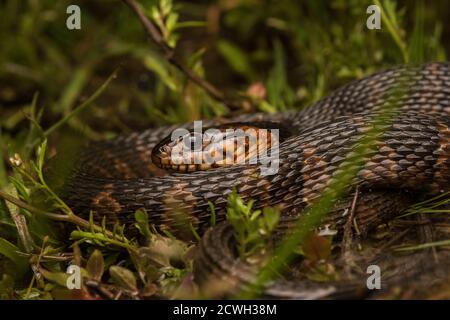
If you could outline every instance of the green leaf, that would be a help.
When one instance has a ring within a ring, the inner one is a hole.
[[[150,240],[153,236],[150,230],[148,221],[149,221],[148,213],[147,213],[145,209],[140,209],[135,212],[135,214],[136,226],[139,231],[146,239]]]
[[[44,278],[63,287],[67,287],[67,280],[69,276],[67,273],[61,272],[54,272],[47,270],[43,268],[39,268],[39,272],[44,276]]]
[[[208,201],[208,205],[210,209],[211,214],[211,218],[210,222],[211,226],[215,226],[216,224],[216,213],[214,205],[211,201]]]
[[[170,35],[175,28],[176,25],[178,20],[179,15],[176,13],[172,13],[167,17],[166,24],[166,28],[168,32],[168,35]]]
[[[172,0],[161,0],[159,5],[160,9],[161,12],[163,16],[167,16],[172,10]]]
[[[380,7],[381,11],[382,22],[386,25],[387,29],[393,40],[396,44],[400,50],[402,54],[403,62],[408,63],[410,58],[407,49],[406,45],[404,41],[401,36],[401,32],[402,30],[399,25],[397,17],[396,4],[395,2],[387,0],[383,2],[383,6],[380,2],[380,0],[374,0],[375,4]]]
[[[109,270],[111,276],[114,282],[118,285],[127,290],[134,291],[138,290],[137,289],[137,282],[135,277],[133,273],[129,270],[125,268],[118,266],[111,266]]]
[[[278,209],[269,207],[267,207],[263,209],[263,213],[265,222],[267,228],[269,232],[273,231],[278,224],[280,215],[280,213]]]
[[[409,53],[411,63],[420,63],[424,62],[424,51],[425,47],[424,42],[425,42],[424,29],[424,5],[423,1],[416,1],[416,16],[414,20],[414,30],[410,40]]]
[[[18,179],[15,177],[10,177],[10,180],[17,192],[19,196],[23,199],[28,202],[30,198],[27,189],[22,181]]]
[[[201,238],[197,231],[192,223],[193,222],[189,223],[189,227],[192,234],[197,241],[200,241],[201,239]]]
[[[78,97],[88,81],[90,75],[92,71],[92,61],[89,61],[79,68],[74,70],[76,71],[72,74],[70,82],[66,85],[63,91],[59,100],[59,106],[65,113],[70,112],[70,109],[77,97]]]
[[[86,269],[90,277],[100,282],[103,275],[105,265],[102,253],[98,250],[94,250],[94,251],[89,258],[87,262]]]
[[[249,80],[255,78],[255,73],[252,67],[249,59],[246,53],[238,47],[232,43],[226,40],[222,39],[218,41],[217,46],[219,52],[224,58],[234,71],[244,76]]]
[[[204,21],[184,21],[182,22],[178,22],[175,27],[174,30],[185,28],[198,27],[204,27],[208,24]]]
[[[233,227],[235,237],[238,243],[238,249],[240,257],[243,258],[249,257],[259,252],[268,246],[270,239],[270,235],[278,223],[279,217],[279,209],[265,208],[263,211],[259,210],[251,211],[255,200],[250,200],[247,204],[239,197],[235,189],[234,189],[228,198],[227,213],[227,219]]]
[[[138,52],[137,55],[141,60],[145,67],[149,70],[155,72],[158,76],[169,89],[176,92],[178,88],[175,81],[172,77],[169,72],[169,68],[166,62],[160,58],[151,53],[147,52]]]
[[[151,19],[158,23],[162,20],[161,19],[160,13],[157,7],[151,7],[149,16],[150,14]]]
[[[16,246],[10,242],[3,238],[0,238],[0,255],[2,255],[6,257],[12,261],[18,268],[18,270],[21,275],[25,273],[28,268],[28,264],[27,259],[20,255],[19,256],[20,249]]]
[[[295,98],[295,94],[289,85],[286,72],[286,61],[285,54],[282,43],[277,39],[274,43],[274,50],[273,54],[274,64],[266,84],[268,98],[268,102],[263,100],[258,106],[261,111],[268,112],[274,112],[278,110],[285,110],[286,105],[293,105]]]
[[[37,160],[38,158],[38,166],[39,172],[42,172],[44,163],[45,161],[45,157],[47,146],[47,139],[45,139],[42,143],[38,149],[37,153],[38,155]]]
[[[277,111],[277,107],[276,107],[268,102],[264,100],[262,100],[262,101],[258,103],[258,106],[259,110],[268,113],[272,113]]]
[[[251,214],[250,219],[251,220],[255,220],[260,216],[261,212],[262,211],[258,210],[256,211],[255,211]]]

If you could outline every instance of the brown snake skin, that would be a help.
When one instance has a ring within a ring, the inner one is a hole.
[[[82,155],[66,186],[64,199],[76,213],[86,215],[92,209],[98,221],[105,215],[109,224],[119,221],[128,225],[131,233],[133,229],[133,213],[143,207],[149,212],[150,222],[161,228],[186,237],[191,233],[187,227],[191,222],[203,236],[194,266],[195,281],[211,290],[210,283],[222,283],[228,289],[225,295],[250,282],[255,272],[255,268],[239,260],[236,255],[231,227],[226,223],[221,223],[207,232],[210,220],[209,200],[215,205],[218,221],[223,220],[229,192],[234,186],[243,199],[255,199],[255,208],[278,205],[282,210],[281,227],[288,227],[323,191],[330,178],[364,132],[376,112],[387,100],[398,109],[392,116],[392,121],[383,128],[384,132],[364,154],[364,164],[348,189],[349,193],[358,185],[359,195],[355,215],[361,239],[365,239],[370,232],[418,200],[418,196],[435,195],[450,189],[450,63],[429,63],[420,66],[396,67],[350,83],[302,111],[273,114],[261,114],[245,115],[225,120],[205,121],[207,125],[243,121],[250,122],[267,121],[278,123],[290,130],[290,136],[280,143],[279,170],[275,175],[260,176],[258,165],[238,165],[185,174],[165,172],[151,163],[151,149],[177,126],[158,128],[91,145]],[[425,250],[407,256],[385,252],[372,242],[364,245],[372,257],[354,264],[364,271],[335,283],[319,283],[309,280],[282,280],[268,285],[264,296],[280,298],[323,298],[367,295],[365,267],[371,261],[394,271],[383,279],[383,285],[395,285],[419,274],[428,276],[437,272],[430,262],[430,250]],[[448,235],[439,227],[448,222],[444,217],[429,218],[419,215],[411,220],[390,226],[398,233],[409,229],[402,241],[413,243],[436,241]],[[325,222],[340,231],[348,218],[341,213],[350,206],[352,195],[337,203]],[[395,85],[404,80],[409,84],[393,97],[391,93]],[[446,255],[441,253],[440,266],[444,263]]]

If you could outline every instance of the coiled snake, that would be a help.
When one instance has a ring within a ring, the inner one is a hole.
[[[331,177],[364,132],[374,115],[389,102],[396,108],[391,120],[365,152],[363,164],[354,180],[348,187],[350,193],[358,185],[359,195],[355,212],[355,223],[358,227],[360,241],[368,237],[372,231],[418,200],[418,195],[435,195],[450,190],[450,65],[446,63],[430,63],[418,66],[400,66],[377,73],[344,86],[318,102],[301,111],[267,114],[242,115],[232,119],[205,121],[207,126],[228,123],[277,123],[283,128],[288,128],[289,134],[279,142],[279,169],[275,174],[262,176],[258,164],[241,164],[183,173],[162,170],[152,163],[152,148],[179,126],[164,127],[93,144],[83,153],[67,185],[65,200],[78,214],[88,214],[92,209],[98,219],[105,215],[109,224],[119,221],[128,225],[131,233],[133,228],[133,213],[142,207],[148,211],[151,222],[160,228],[185,236],[191,233],[187,227],[190,223],[203,235],[194,265],[195,280],[204,287],[216,281],[231,291],[251,282],[256,268],[238,259],[236,252],[232,229],[227,223],[220,223],[209,231],[210,215],[209,201],[214,204],[218,221],[223,220],[228,196],[234,186],[242,199],[255,199],[255,209],[266,206],[278,206],[281,210],[281,226],[288,227],[323,191]],[[372,242],[363,244],[372,257],[352,263],[361,271],[332,283],[321,283],[306,279],[286,279],[269,283],[264,296],[283,298],[318,298],[367,294],[365,266],[371,261],[392,271],[383,279],[383,284],[394,286],[420,274],[430,277],[432,264],[429,251],[403,255],[386,251]],[[401,241],[414,243],[440,240],[446,234],[439,228],[440,216],[436,222],[427,216],[419,215],[420,219],[394,225],[395,233],[409,230]],[[342,214],[354,198],[350,195],[337,203],[325,220],[340,231],[348,218]],[[406,85],[395,94],[391,93],[402,80]],[[439,265],[448,266],[448,260],[441,258]],[[427,262],[419,266],[418,261]]]

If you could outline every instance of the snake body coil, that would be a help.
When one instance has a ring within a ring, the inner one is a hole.
[[[351,192],[357,185],[360,194],[354,216],[362,237],[418,199],[416,195],[437,195],[450,189],[450,65],[446,63],[431,63],[418,66],[396,67],[350,83],[302,111],[273,114],[261,114],[245,115],[226,120],[205,122],[208,126],[238,122],[254,123],[270,121],[289,128],[290,136],[282,140],[279,147],[279,169],[274,175],[262,176],[258,165],[235,165],[188,173],[165,172],[152,163],[152,148],[172,132],[175,126],[155,129],[94,144],[83,153],[67,186],[65,200],[78,214],[88,214],[91,209],[99,221],[105,215],[110,225],[117,221],[128,224],[132,230],[134,211],[144,207],[150,215],[150,222],[161,228],[183,235],[190,233],[188,226],[192,223],[202,234],[208,229],[210,221],[209,200],[215,205],[218,221],[223,220],[229,194],[234,186],[242,199],[255,199],[255,209],[266,206],[277,206],[281,208],[281,227],[289,227],[298,217],[326,188],[336,171],[367,131],[371,122],[389,104],[396,110],[386,116],[389,120],[382,125],[382,131],[364,151],[361,168],[348,187]],[[235,252],[232,231],[225,222],[208,231],[202,239],[195,267],[195,280],[204,285],[212,279],[220,279],[230,287],[238,287],[250,282],[256,270],[238,259]],[[284,298],[314,298],[340,296],[349,291],[364,293],[365,282],[349,281],[342,287],[340,283],[318,284],[310,280],[298,281],[283,281],[268,285],[266,296]],[[387,280],[394,284],[423,270],[416,266],[408,268],[410,260],[419,260],[412,256],[399,258],[386,254],[383,259],[374,258],[380,265],[399,266]],[[352,201],[350,196],[337,203],[326,220],[340,231],[347,219],[342,213]],[[434,229],[430,232],[423,226],[414,229],[410,241],[434,241],[442,235]]]

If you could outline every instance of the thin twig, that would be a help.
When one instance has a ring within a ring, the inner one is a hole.
[[[341,246],[341,251],[342,257],[345,263],[344,268],[346,274],[349,275],[351,274],[351,268],[354,264],[354,260],[350,250],[351,245],[352,233],[352,223],[354,219],[359,192],[358,186],[357,185],[355,191],[351,207],[349,216],[344,226],[342,243]]]
[[[63,262],[70,261],[74,258],[73,257],[72,255],[61,256],[49,255],[42,255],[41,258],[41,262],[54,262],[52,261]],[[31,253],[17,252],[18,255],[29,259],[35,256],[36,255]]]
[[[0,190],[0,198],[2,198],[7,201],[15,205],[32,213],[34,213],[45,217],[55,221],[63,221],[70,222],[69,216],[65,214],[58,214],[52,213],[38,209],[11,195],[7,193]]]
[[[31,267],[33,271],[33,276],[26,293],[26,299],[28,298],[30,294],[34,284],[34,282],[39,280],[41,274],[39,270],[39,266],[41,259],[42,255],[43,256],[46,243],[48,240],[48,235],[43,238],[41,249],[36,262],[31,261]]]
[[[342,244],[342,253],[345,254],[349,249],[351,241],[352,234],[352,230],[351,226],[354,219],[358,197],[359,191],[358,186],[356,186],[356,187],[352,203],[351,205],[350,214],[347,221],[346,222],[344,228]]]
[[[177,68],[189,78],[193,82],[203,89],[215,100],[224,104],[232,110],[241,110],[245,108],[245,102],[228,98],[224,93],[212,84],[199,76],[176,57],[174,51],[166,42],[162,34],[158,28],[147,16],[141,6],[133,0],[121,0],[134,12],[141,22],[147,34],[162,52],[166,60]]]

